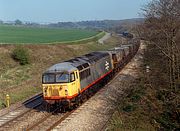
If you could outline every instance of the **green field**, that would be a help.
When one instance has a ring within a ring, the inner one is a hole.
[[[96,35],[100,32],[93,31],[91,30],[73,29],[68,29],[42,28],[16,26],[4,25],[0,25],[0,43],[5,44],[19,44],[23,43],[27,44],[28,43],[32,44],[45,43],[61,43],[71,41],[77,41],[83,39],[85,39]]]

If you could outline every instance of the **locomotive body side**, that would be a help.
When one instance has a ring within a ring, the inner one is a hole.
[[[113,67],[112,65],[111,58],[109,54],[105,52],[93,52],[91,53],[86,55],[81,59],[85,59],[89,64],[89,69],[88,73],[90,74],[89,76],[84,78],[85,77],[81,77],[81,73],[80,72],[80,77],[83,79],[80,79],[81,86],[81,90],[82,90],[81,92],[87,89],[88,88],[94,84],[99,80],[106,76],[108,73],[112,72]]]

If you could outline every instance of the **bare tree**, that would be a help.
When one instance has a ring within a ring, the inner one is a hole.
[[[143,10],[143,14],[145,17],[145,21],[143,25],[141,27],[141,31],[139,31],[140,35],[152,43],[156,45],[160,50],[167,58],[168,64],[170,87],[176,91],[177,86],[179,85],[180,79],[180,35],[180,0],[152,0],[151,2],[142,9]]]

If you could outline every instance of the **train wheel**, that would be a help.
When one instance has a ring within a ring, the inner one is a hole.
[[[60,113],[61,112],[65,113],[66,111],[66,107],[62,106],[60,109]]]
[[[91,96],[90,91],[90,90],[89,88],[87,91],[87,95],[86,93],[87,97],[88,100]]]
[[[67,108],[68,108],[69,111],[71,111],[75,108],[74,105],[75,104],[70,103]]]
[[[81,105],[82,101],[81,100],[81,95],[80,95],[76,97],[75,100],[75,104],[77,107]]]
[[[75,103],[77,107],[80,105],[80,101],[78,95],[75,100]]]
[[[48,103],[46,107],[47,111],[47,112],[51,112],[53,109],[53,105],[49,104]]]
[[[93,94],[93,90],[91,86],[90,89],[89,88],[88,92],[90,98]]]
[[[86,91],[88,90],[84,91],[83,96],[83,102],[85,102],[88,98],[88,91]]]

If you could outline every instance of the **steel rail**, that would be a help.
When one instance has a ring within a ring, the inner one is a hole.
[[[0,117],[0,128],[4,127],[8,125],[12,122],[16,120],[32,110],[36,108],[42,104],[42,103],[41,99],[40,101],[37,101],[38,100],[42,98],[42,93],[39,94],[29,99],[22,103],[24,104],[7,113],[1,116]],[[27,105],[31,105],[31,108],[28,109],[23,107],[27,106],[29,106]],[[36,101],[38,102],[37,103],[33,103],[33,102],[37,102]]]

